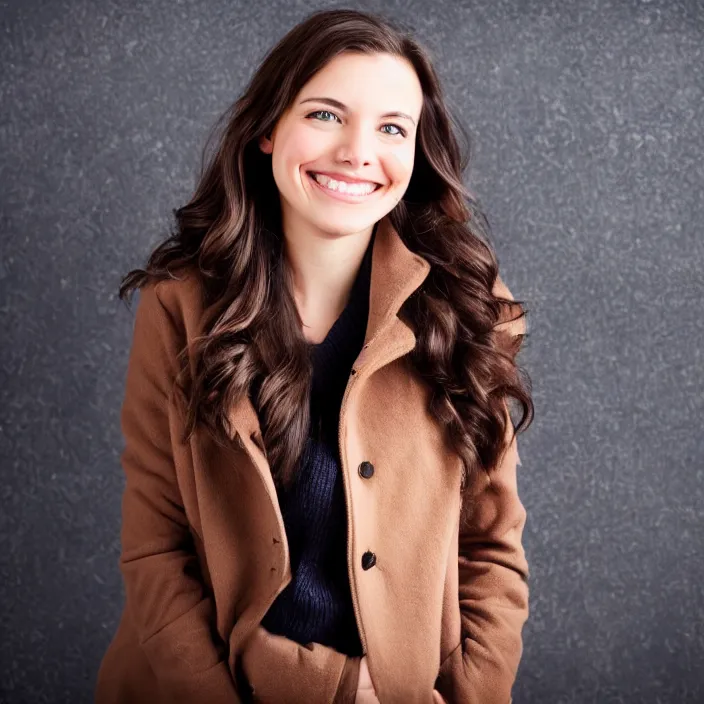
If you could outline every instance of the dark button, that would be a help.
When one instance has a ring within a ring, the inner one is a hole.
[[[362,566],[364,570],[367,570],[374,566],[376,562],[376,555],[372,552],[368,551],[363,554],[362,559]]]
[[[370,478],[374,473],[374,467],[371,463],[367,461],[363,461],[359,466],[358,470],[360,475],[364,478]]]

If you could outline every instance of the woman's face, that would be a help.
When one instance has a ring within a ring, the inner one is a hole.
[[[364,55],[347,53],[337,56],[309,81],[277,123],[270,139],[262,137],[259,144],[263,152],[272,154],[273,176],[279,189],[284,227],[313,227],[326,234],[343,235],[367,230],[396,206],[408,187],[413,169],[417,126],[422,107],[423,95],[419,80],[411,64],[404,59],[385,54]],[[361,181],[355,187],[347,184],[353,181]]]

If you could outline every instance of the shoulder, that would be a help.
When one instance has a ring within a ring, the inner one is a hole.
[[[147,299],[151,298],[154,305],[158,305],[169,319],[174,328],[186,338],[199,334],[197,330],[203,311],[203,294],[202,281],[196,267],[183,267],[172,273],[172,278],[158,280],[145,285],[141,291],[140,296]]]
[[[177,379],[179,374],[189,366],[190,353],[182,357],[182,352],[190,346],[191,340],[201,334],[202,314],[200,279],[196,270],[179,269],[171,279],[150,279],[139,288],[139,297],[135,312],[135,321],[132,356],[142,365],[155,366],[154,374],[164,374],[169,378]]]

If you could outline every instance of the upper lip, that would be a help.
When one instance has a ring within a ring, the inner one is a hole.
[[[369,179],[357,178],[353,177],[343,174],[334,172],[315,170],[311,170],[310,173],[314,173],[324,175],[330,178],[334,179],[338,181],[343,181],[349,183],[372,183],[376,185],[381,185],[380,183]]]

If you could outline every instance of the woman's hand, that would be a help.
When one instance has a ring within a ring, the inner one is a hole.
[[[355,704],[380,704],[373,686],[367,664],[367,656],[363,656],[360,661],[359,676]]]

